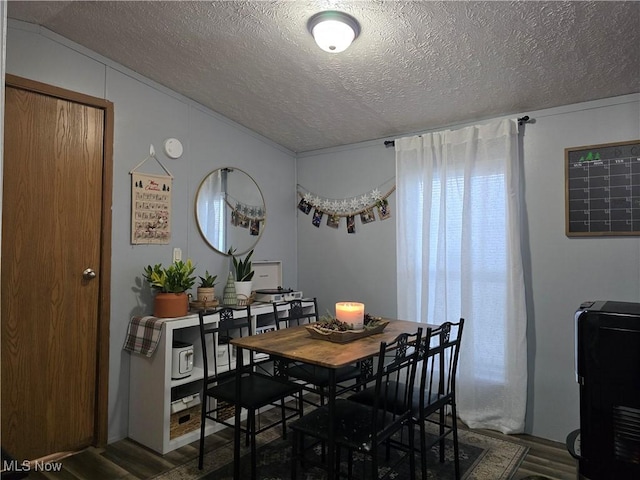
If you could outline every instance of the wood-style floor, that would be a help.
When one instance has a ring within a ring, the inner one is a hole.
[[[149,479],[197,457],[198,453],[198,443],[194,442],[162,456],[127,438],[109,445],[105,448],[90,448],[63,460],[63,471],[59,473],[30,471],[29,480],[57,479],[66,480],[126,480]],[[507,436],[497,432],[482,430],[485,434],[498,438],[504,438],[529,447],[529,452],[511,480],[522,480],[527,477],[536,475],[551,480],[577,480],[577,463],[568,453],[564,444],[526,435],[511,435]],[[207,438],[207,449],[215,449],[232,441],[232,433],[228,428]]]
[[[498,438],[502,438],[519,443],[529,448],[528,452],[524,460],[512,478],[512,480],[521,480],[529,476],[539,476],[553,480],[575,480],[578,478],[577,471],[578,471],[577,462],[568,452],[564,443],[556,442],[529,435],[505,435],[498,432],[486,430],[481,430],[484,434]]]

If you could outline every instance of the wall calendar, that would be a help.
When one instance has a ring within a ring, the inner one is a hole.
[[[640,235],[640,140],[603,144],[565,149],[565,183],[566,187],[565,202],[565,223],[566,235],[570,237]]]
[[[171,236],[171,201],[172,177],[167,175],[155,175],[136,172],[132,172],[132,209],[131,244],[168,244]]]

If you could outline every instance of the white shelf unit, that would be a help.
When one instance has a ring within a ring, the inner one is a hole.
[[[160,341],[154,354],[150,357],[132,353],[130,360],[129,437],[132,439],[163,455],[199,439],[199,428],[171,440],[170,431],[171,401],[181,397],[172,398],[172,392],[184,394],[201,392],[204,373],[203,367],[198,314],[194,314],[183,317],[168,319],[163,323]],[[171,380],[172,346],[174,339],[193,344],[194,350],[194,367],[190,376],[177,380]],[[258,315],[273,314],[273,305],[260,303],[251,305],[252,322],[254,327]],[[205,431],[207,436],[225,426],[209,421]],[[237,310],[236,315],[242,315],[246,310]],[[214,350],[212,345],[210,356]]]

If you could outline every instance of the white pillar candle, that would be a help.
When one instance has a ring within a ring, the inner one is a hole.
[[[364,327],[364,304],[355,302],[338,302],[336,305],[336,318],[340,321],[349,324],[353,330],[362,330]]]

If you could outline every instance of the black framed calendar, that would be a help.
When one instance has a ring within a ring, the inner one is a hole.
[[[566,235],[570,237],[640,235],[640,140],[585,146],[565,149],[565,165],[566,205],[565,219]]]

